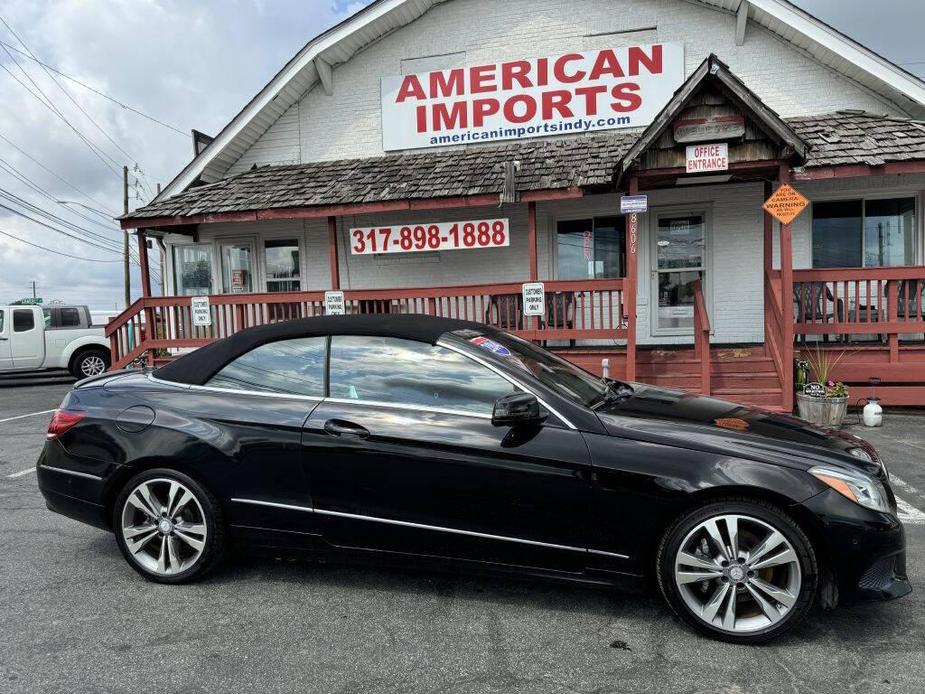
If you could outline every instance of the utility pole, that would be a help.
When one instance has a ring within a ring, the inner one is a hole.
[[[32,286],[32,295],[34,301],[37,297],[36,288],[36,283],[37,282],[33,281],[31,282]]]
[[[129,233],[127,229],[123,229],[123,261],[124,283],[124,297],[125,307],[128,308],[131,303],[130,261],[129,248]],[[128,169],[128,166],[123,166],[123,210],[125,215],[129,215]]]

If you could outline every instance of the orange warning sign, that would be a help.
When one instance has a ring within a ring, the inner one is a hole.
[[[809,200],[793,187],[785,183],[764,203],[763,208],[780,222],[786,225],[791,223],[809,204]]]

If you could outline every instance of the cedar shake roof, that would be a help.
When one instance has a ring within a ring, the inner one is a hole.
[[[328,161],[305,164],[260,167],[213,183],[193,187],[177,195],[136,209],[127,219],[185,216],[259,210],[356,204],[386,201],[425,199],[502,193],[505,162],[520,161],[520,168],[515,177],[518,192],[575,188],[612,190],[618,164],[644,131],[636,129],[605,134],[590,134],[546,140],[535,139],[494,146],[474,146],[461,150],[419,152],[362,159]],[[809,146],[805,168],[853,164],[880,165],[891,162],[925,159],[925,121],[880,116],[858,111],[840,111],[832,114],[783,119]]]
[[[907,118],[880,116],[861,111],[841,111],[819,116],[786,119],[789,125],[810,144],[811,148],[805,168],[845,165],[861,165],[878,166],[888,163],[925,159],[925,121],[918,121]]]

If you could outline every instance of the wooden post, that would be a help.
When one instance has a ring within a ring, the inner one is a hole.
[[[329,216],[328,219],[329,260],[330,264],[331,286],[332,290],[340,290],[339,267],[337,237],[337,220],[335,216]]]
[[[888,310],[888,321],[894,324],[899,321],[898,309],[900,300],[899,293],[900,282],[896,281],[886,281],[885,294],[887,296]],[[889,348],[889,359],[890,363],[899,363],[899,332],[890,332],[888,336]],[[910,309],[913,305],[911,302],[915,300],[915,282],[906,282],[906,304]],[[919,297],[920,302],[923,297]],[[907,318],[909,313],[907,309]]]
[[[139,262],[141,269],[141,289],[143,301],[152,296],[151,288],[147,240],[144,230],[139,229],[137,233]],[[145,307],[144,312],[145,323],[144,328],[144,341],[154,340],[158,338],[155,317],[155,310],[151,307]],[[146,358],[148,366],[154,366],[154,351],[149,348],[146,352]]]
[[[626,264],[623,297],[624,310],[627,318],[627,335],[625,380],[630,381],[636,380],[636,338],[637,304],[638,262],[638,217],[634,212],[626,219],[626,238],[625,242]],[[629,195],[638,195],[638,180],[634,174],[629,180]]]
[[[790,224],[780,226],[781,299],[782,319],[784,335],[782,335],[782,372],[783,406],[786,411],[792,411],[794,402],[793,360],[794,354],[793,276],[792,228]],[[790,181],[790,172],[789,165],[781,164],[779,171],[779,181],[781,185]]]
[[[142,297],[147,298],[152,296],[148,258],[147,238],[144,230],[139,230],[137,234],[138,246],[139,263],[141,267],[141,285]]]
[[[767,211],[763,211],[764,233],[764,269],[766,273],[773,270],[773,218]],[[765,181],[764,188],[764,200],[769,199],[773,191],[772,185],[770,181]]]
[[[536,203],[532,201],[528,203],[528,234],[529,256],[529,277],[531,282],[536,282],[538,278],[537,247],[536,212]]]

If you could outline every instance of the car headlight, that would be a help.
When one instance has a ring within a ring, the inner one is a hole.
[[[890,511],[885,490],[879,481],[861,473],[850,472],[845,470],[821,466],[811,468],[809,472],[818,479],[853,502],[876,511],[888,513]]]
[[[872,456],[869,452],[862,448],[854,448],[847,450],[851,455],[857,458],[870,462],[878,463],[881,467],[887,479],[889,479],[889,473],[884,462],[882,460]]]

